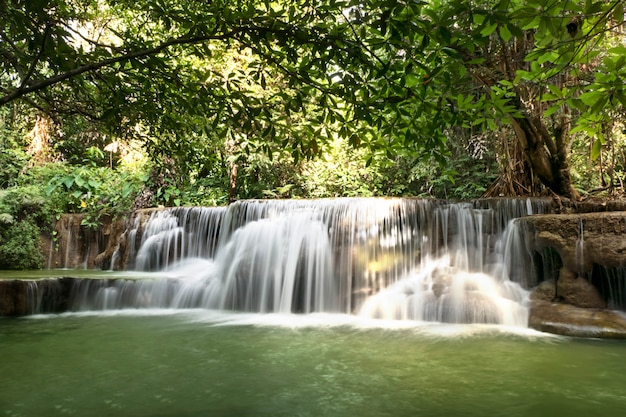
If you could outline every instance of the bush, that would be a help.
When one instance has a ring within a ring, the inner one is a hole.
[[[39,188],[34,186],[14,187],[4,190],[0,190],[0,269],[40,269],[43,265],[44,260],[39,246],[41,231],[50,229],[54,218],[52,205]]]
[[[44,260],[39,247],[40,235],[40,228],[31,220],[21,220],[23,221],[13,222],[8,225],[4,224],[0,224],[0,268],[5,269],[41,269],[43,265]],[[6,220],[6,215],[4,218],[0,218]]]
[[[4,190],[0,190],[0,215],[7,215],[13,218],[17,221],[27,220],[40,227],[45,228],[50,227],[55,213],[53,205],[39,187],[33,186],[16,186]]]
[[[58,211],[69,213],[88,213],[83,223],[88,226],[97,227],[104,217],[116,217],[129,212],[135,197],[141,190],[147,178],[141,171],[133,172],[93,166],[91,167],[74,167],[59,171],[48,182],[45,192],[52,199]]]
[[[20,150],[12,149],[6,149],[0,145],[0,165],[2,168],[0,171],[0,188],[4,188],[15,185],[21,172],[23,169],[27,161],[27,157],[26,153]]]

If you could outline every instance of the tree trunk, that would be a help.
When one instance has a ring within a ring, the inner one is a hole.
[[[238,166],[236,162],[231,162],[229,180],[229,204],[230,204],[236,201],[236,189],[238,170]]]
[[[526,158],[534,173],[544,185],[557,195],[573,199],[578,199],[579,195],[572,185],[569,166],[567,160],[567,151],[564,138],[568,131],[568,120],[564,117],[560,127],[556,129],[554,138],[548,131],[540,118],[531,116],[519,119],[512,118],[511,120],[515,133],[523,148]]]

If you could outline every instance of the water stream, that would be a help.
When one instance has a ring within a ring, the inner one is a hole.
[[[135,270],[153,272],[155,279],[146,281],[82,282],[74,293],[72,308],[76,310],[134,308],[198,308],[266,313],[310,313],[317,312],[355,314],[370,318],[463,323],[489,323],[524,326],[527,321],[526,297],[529,287],[535,284],[530,257],[514,220],[525,215],[547,211],[548,203],[541,200],[513,199],[457,203],[417,199],[357,199],[242,201],[225,208],[178,208],[155,211],[144,224],[136,223],[127,233],[135,249],[128,254],[128,265]]]

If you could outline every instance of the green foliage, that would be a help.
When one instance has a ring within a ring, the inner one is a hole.
[[[504,124],[533,127],[516,130],[523,149],[536,149],[540,155],[526,154],[535,174],[558,193],[569,193],[568,187],[549,179],[567,172],[568,137],[558,136],[568,130],[562,120],[574,121],[573,135],[585,135],[593,159],[599,159],[611,140],[603,128],[624,112],[623,0],[499,0],[394,1],[382,0],[264,1],[114,0],[84,1],[54,0],[46,2],[0,2],[0,109],[15,103],[50,115],[59,130],[53,147],[70,165],[115,166],[113,155],[101,152],[112,141],[140,140],[157,170],[175,167],[161,180],[152,181],[157,204],[175,205],[205,200],[194,188],[208,190],[206,201],[221,201],[227,195],[230,167],[242,167],[237,181],[240,196],[306,196],[299,164],[319,157],[338,140],[345,140],[365,162],[345,176],[341,165],[336,173],[320,170],[320,194],[414,193],[416,188],[377,176],[414,174],[412,161],[439,165],[441,184],[449,180],[447,173],[467,171],[446,168],[450,152],[449,129],[496,131]],[[75,210],[86,210],[92,201],[113,200],[108,191],[89,182],[107,183],[99,173],[64,173],[52,185],[70,195],[63,204]],[[462,180],[463,194],[480,191]],[[8,169],[7,186],[19,166]],[[286,172],[288,154],[295,169]],[[281,162],[274,165],[272,153]]]
[[[43,257],[39,247],[40,237],[42,230],[49,230],[52,224],[53,216],[53,211],[48,201],[38,188],[30,186],[28,187],[13,187],[0,191],[0,268],[25,269],[40,269],[43,264]]]
[[[88,214],[83,223],[89,226],[98,226],[103,218],[114,218],[129,212],[135,197],[140,191],[148,177],[140,172],[133,172],[122,170],[114,170],[104,167],[85,166],[81,167],[66,167],[50,179],[44,193],[56,200],[57,207],[64,212],[71,213],[83,212]]]
[[[54,209],[39,187],[35,186],[16,186],[4,190],[0,190],[0,214],[11,217],[16,222],[24,220],[29,221],[40,227],[46,228],[50,226],[55,213]],[[11,224],[14,222],[7,222]]]
[[[0,165],[2,168],[0,171],[0,188],[6,188],[15,185],[21,172],[23,171],[27,161],[27,155],[22,151],[18,149],[6,148],[0,144]]]
[[[40,269],[43,265],[44,260],[39,247],[40,235],[40,228],[30,220],[22,220],[7,226],[0,224],[0,265],[0,269]],[[2,219],[0,214],[0,223]]]
[[[179,205],[184,206],[223,206],[228,204],[228,191],[227,186],[228,182],[226,178],[214,177],[207,177],[198,179],[183,189],[180,194],[180,200]]]
[[[0,189],[10,187],[16,183],[20,174],[23,170],[29,157],[23,150],[24,145],[22,127],[18,122],[14,121],[15,117],[15,109],[11,109],[4,107],[0,107]]]

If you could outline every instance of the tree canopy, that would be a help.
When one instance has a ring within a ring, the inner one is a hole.
[[[237,0],[202,2],[183,0],[0,0],[0,107],[12,106],[46,115],[65,130],[88,124],[100,141],[139,139],[155,161],[173,161],[183,181],[193,163],[199,176],[214,167],[217,159],[229,159],[231,179],[237,175],[237,162],[241,155],[287,152],[295,161],[316,156],[340,137],[353,147],[366,149],[368,163],[382,156],[402,155],[411,160],[430,158],[442,162],[449,156],[449,143],[460,130],[495,132],[510,130],[532,175],[558,196],[578,197],[570,176],[569,155],[574,139],[582,135],[590,143],[591,157],[596,158],[624,127],[626,60],[623,0],[439,0],[431,1],[409,0]]]

